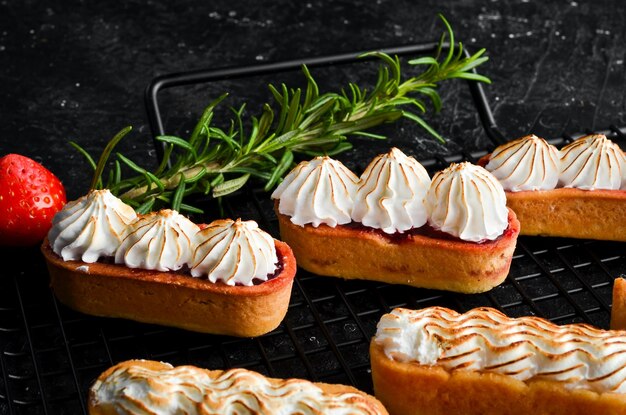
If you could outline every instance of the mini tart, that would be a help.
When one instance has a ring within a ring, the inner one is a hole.
[[[278,258],[282,266],[277,275],[265,282],[251,286],[229,286],[220,282],[214,283],[202,278],[197,278],[177,272],[164,272],[129,268],[123,265],[102,262],[88,263],[80,261],[65,261],[53,252],[46,237],[42,245],[41,250],[46,260],[51,279],[51,288],[58,299],[68,307],[90,315],[120,318],[175,327],[199,332],[246,337],[262,335],[276,328],[286,315],[296,268],[296,262],[290,247],[281,241],[274,240]]]
[[[626,413],[626,394],[608,393],[599,393],[583,389],[569,390],[561,383],[555,381],[539,380],[520,381],[506,375],[491,372],[467,371],[461,370],[450,372],[439,366],[421,365],[417,362],[403,363],[389,359],[385,354],[382,346],[372,340],[370,347],[371,366],[375,395],[385,406],[391,415],[447,415],[452,414],[475,415],[517,415],[540,414],[565,415],[586,415],[591,414],[614,415]]]
[[[167,413],[169,398],[178,401],[188,401],[195,411],[191,414],[205,415],[221,413],[232,413],[233,406],[238,408],[237,413],[245,413],[263,415],[271,415],[278,412],[286,413],[280,410],[285,405],[298,409],[293,413],[304,414],[318,414],[331,413],[370,415],[388,415],[387,411],[377,399],[353,387],[339,384],[315,383],[299,379],[284,379],[270,378],[241,368],[228,371],[203,369],[192,366],[181,366],[174,368],[165,363],[146,360],[130,360],[118,364],[108,369],[97,378],[89,392],[88,407],[90,415],[114,415],[127,412],[118,406],[134,407],[136,403],[134,399],[126,396],[126,391],[122,392],[125,396],[107,395],[107,401],[102,402],[98,400],[98,389],[107,386],[107,382],[117,382],[116,373],[136,369],[154,372],[183,369],[187,372],[181,375],[180,382],[171,390],[161,382],[159,377],[134,377],[135,380],[143,380],[150,384],[152,390],[147,390],[145,401],[140,403],[144,414]],[[195,379],[206,378],[221,380],[219,387],[216,391],[217,399],[209,399],[210,391],[206,391]],[[306,395],[304,388],[309,389],[321,390],[321,398],[327,400],[320,402]],[[266,382],[271,392],[260,395],[249,388]],[[251,409],[257,402],[261,402],[262,410]],[[232,387],[224,388],[229,382],[233,382]],[[254,383],[251,385],[246,383],[247,378]],[[202,404],[194,404],[197,399],[201,400]],[[149,408],[156,408],[161,411],[155,412]],[[191,392],[188,396],[185,389]]]
[[[299,266],[308,271],[319,275],[332,276],[348,279],[362,279],[466,293],[477,293],[487,291],[503,282],[508,273],[520,228],[514,212],[509,209],[508,226],[503,235],[492,241],[477,243],[450,238],[441,238],[409,233],[398,238],[391,237],[380,230],[339,225],[333,228],[323,224],[318,227],[308,225],[300,226],[292,223],[289,216],[279,213],[277,201],[274,209],[278,217],[281,237],[293,250]]]
[[[612,330],[626,330],[626,279],[623,277],[619,277],[614,280],[614,283],[612,293],[612,300],[611,311],[610,326]]]
[[[507,206],[515,212],[521,224],[521,235],[563,237],[618,241],[626,241],[626,190],[584,190],[573,188],[559,188],[551,190],[523,191],[515,192],[505,191],[507,199]],[[485,167],[489,160],[491,153],[478,160],[478,165]]]

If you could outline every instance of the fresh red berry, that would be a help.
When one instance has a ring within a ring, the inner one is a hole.
[[[29,158],[16,154],[8,154],[0,159],[0,245],[9,246],[28,246],[33,245],[41,241],[50,229],[53,216],[66,204],[66,197],[65,190],[60,180],[52,173],[40,164]]]

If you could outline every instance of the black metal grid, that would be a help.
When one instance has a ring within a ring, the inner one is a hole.
[[[87,391],[94,378],[113,363],[132,358],[146,358],[210,368],[245,367],[275,377],[300,377],[312,380],[350,384],[371,393],[368,345],[380,315],[398,306],[417,308],[434,305],[448,306],[462,312],[477,306],[493,306],[512,316],[540,315],[558,323],[584,322],[608,328],[613,278],[626,270],[626,252],[622,243],[552,238],[520,237],[509,276],[501,286],[483,294],[467,295],[363,281],[349,281],[312,275],[302,270],[298,271],[287,316],[278,329],[262,337],[247,339],[208,335],[115,319],[96,318],[72,311],[56,301],[48,287],[48,275],[38,250],[10,250],[2,252],[3,274],[0,279],[0,414],[85,414]],[[227,202],[226,213],[230,216],[240,216],[258,221],[261,227],[278,236],[278,227],[267,194],[254,189],[246,189]],[[421,160],[431,173],[447,166],[450,162],[464,160],[475,161],[488,152],[482,151]],[[502,138],[481,90],[474,94],[487,133],[496,142]],[[624,143],[624,131],[612,126],[608,134]],[[149,90],[147,98],[157,100],[153,90]],[[556,141],[567,142],[574,138],[566,136]]]

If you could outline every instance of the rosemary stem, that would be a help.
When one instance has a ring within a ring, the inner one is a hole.
[[[184,167],[176,174],[170,177],[167,177],[160,180],[166,191],[167,190],[172,190],[177,188],[181,179],[181,174],[186,179],[193,177],[198,174],[204,169],[210,172],[219,171],[222,166],[216,162],[208,162],[185,167]],[[121,199],[133,200],[139,198],[149,190],[148,185],[133,188],[120,195]]]

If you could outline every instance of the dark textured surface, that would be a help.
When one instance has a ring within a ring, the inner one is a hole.
[[[625,125],[626,6],[620,2],[438,1],[375,1],[368,2],[202,1],[148,3],[128,2],[113,6],[63,2],[63,6],[38,2],[0,1],[0,153],[18,152],[40,160],[63,180],[72,199],[86,191],[91,173],[85,161],[66,144],[73,139],[95,154],[118,129],[130,123],[136,128],[119,149],[144,166],[155,162],[143,104],[143,89],[154,76],[171,72],[276,61],[433,40],[444,30],[435,13],[442,11],[455,28],[456,35],[471,49],[486,47],[492,60],[480,70],[494,81],[486,90],[501,130],[511,139],[531,131],[549,138],[580,131]],[[286,319],[276,331],[255,340],[198,334],[122,320],[95,318],[72,311],[57,302],[48,287],[48,274],[37,249],[6,249],[1,252],[0,291],[0,414],[84,414],[88,387],[95,377],[112,364],[129,358],[146,358],[213,368],[245,367],[278,377],[304,377],[313,380],[351,384],[371,393],[367,347],[380,315],[396,306],[421,307],[440,304],[461,311],[477,306],[495,306],[512,316],[539,314],[559,323],[584,322],[608,328],[613,278],[626,270],[624,243],[520,237],[509,276],[503,285],[485,294],[464,295],[367,282],[321,278],[299,270]],[[358,141],[356,150],[341,157],[358,165],[392,144],[421,159],[439,156],[429,166],[431,172],[458,158],[461,151],[487,152],[492,146],[482,128],[465,83],[456,81],[443,85],[444,109],[439,115],[427,117],[449,142],[440,146],[408,121],[383,128],[390,142]],[[224,91],[231,92],[233,106],[247,100],[252,113],[267,96],[266,82],[302,82],[297,73],[173,89],[161,94],[167,133],[184,135],[207,102]],[[267,194],[247,189],[226,205],[226,213],[257,220],[264,229],[278,235]],[[372,66],[358,64],[314,71],[323,88],[335,88],[349,80],[371,83]]]
[[[85,192],[90,171],[80,156],[67,146],[67,140],[74,140],[96,154],[108,138],[125,125],[134,125],[135,131],[120,148],[143,165],[151,161],[151,145],[141,95],[150,79],[159,74],[193,69],[248,64],[367,49],[436,39],[443,29],[435,14],[442,11],[451,22],[459,39],[472,49],[487,47],[491,61],[481,69],[494,83],[486,89],[497,118],[505,133],[513,138],[530,131],[548,136],[585,129],[605,128],[611,123],[624,124],[626,28],[622,19],[626,16],[626,5],[616,1],[611,3],[500,1],[424,2],[379,0],[370,2],[202,1],[164,2],[126,2],[109,6],[67,2],[60,5],[41,2],[1,2],[0,7],[0,119],[0,153],[17,152],[39,159],[65,182],[72,198]],[[405,123],[392,127],[391,134],[407,152],[415,154],[458,152],[460,148],[474,149],[489,146],[461,82],[451,82],[443,87],[444,110],[432,123],[450,140],[446,147],[436,144],[415,126]],[[187,122],[169,123],[168,133],[182,134],[209,100],[224,91],[232,92],[232,104],[266,97],[265,79],[245,84],[235,82],[194,89],[177,108]],[[347,79],[372,79],[349,66],[328,74],[329,86],[341,84]]]

